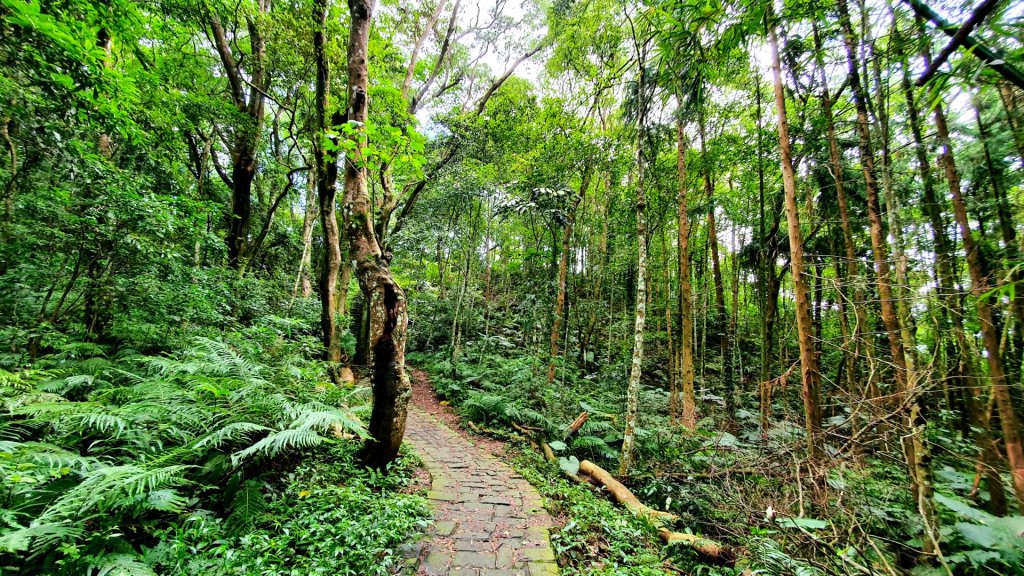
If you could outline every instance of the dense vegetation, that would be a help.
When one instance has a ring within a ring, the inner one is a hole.
[[[519,466],[566,520],[553,542],[568,573],[736,572],[748,567],[773,573],[1020,573],[1024,560],[1024,303],[1021,222],[1024,188],[1024,37],[1019,6],[1003,1],[708,0],[376,1],[0,0],[0,342],[1,567],[20,574],[344,574],[387,573],[399,563],[397,548],[426,522],[426,503],[408,489],[414,465],[400,450],[410,389],[406,360],[429,372],[437,392],[480,431],[524,443]],[[679,516],[670,529],[701,534],[737,552],[713,559],[678,544],[660,547],[655,529],[570,480],[585,459],[613,473],[648,505]],[[553,462],[531,453],[530,440],[555,452]],[[583,411],[588,419],[578,431],[565,430]]]

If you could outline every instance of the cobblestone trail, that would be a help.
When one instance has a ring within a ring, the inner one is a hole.
[[[526,480],[497,458],[464,438],[430,414],[416,407],[410,407],[407,423],[406,438],[423,461],[432,478],[432,487],[428,496],[434,511],[434,523],[427,537],[414,546],[412,553],[418,555],[419,561],[416,574],[434,576],[555,576],[559,572],[549,541],[549,527],[553,525],[552,519],[541,507],[540,495]]]

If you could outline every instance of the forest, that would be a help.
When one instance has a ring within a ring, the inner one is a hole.
[[[1024,575],[1024,5],[1006,0],[0,0],[0,575],[384,575],[388,574],[739,575]],[[462,538],[478,514],[544,520],[545,527]]]

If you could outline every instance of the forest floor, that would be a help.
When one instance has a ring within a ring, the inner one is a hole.
[[[540,494],[519,474],[503,462],[505,447],[503,443],[470,436],[459,427],[457,417],[450,408],[439,402],[424,372],[412,369],[413,397],[407,420],[406,439],[422,460],[431,477],[431,488],[428,495],[434,514],[434,523],[426,536],[410,547],[410,554],[418,560],[416,574],[435,576],[551,576],[559,574],[550,542],[549,529],[555,522],[542,507]]]

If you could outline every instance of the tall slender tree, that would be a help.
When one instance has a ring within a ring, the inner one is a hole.
[[[811,455],[818,455],[821,424],[820,389],[820,379],[810,306],[810,293],[804,258],[803,243],[798,204],[796,197],[796,181],[791,149],[791,142],[776,27],[777,23],[769,22],[768,35],[771,54],[779,139],[779,144],[790,249],[790,264],[793,280],[800,359],[806,438]]]

